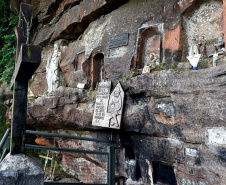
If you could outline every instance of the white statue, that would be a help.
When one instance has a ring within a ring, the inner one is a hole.
[[[149,55],[149,61],[145,63],[142,73],[150,73],[151,68],[155,68],[155,66],[159,66],[160,64],[160,58],[158,54],[152,53]]]
[[[201,53],[200,55],[198,49],[198,45],[195,38],[194,40],[193,38],[192,43],[192,45],[189,50],[189,56],[187,56],[187,58],[192,66],[193,66],[193,69],[196,70],[198,69],[198,63],[201,56]]]
[[[193,38],[192,43],[192,44],[189,50],[189,56],[195,55],[199,54],[198,47],[198,45],[195,38],[194,40]]]
[[[53,94],[59,85],[59,66],[61,58],[61,52],[60,52],[57,44],[54,44],[54,50],[52,55],[48,58],[47,63],[46,69],[47,75],[46,75],[48,87],[48,92],[49,94]]]

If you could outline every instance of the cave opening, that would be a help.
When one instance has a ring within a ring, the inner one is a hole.
[[[127,169],[126,171],[128,176],[128,178],[130,178],[134,181],[138,181],[142,178],[141,171],[139,164],[139,162],[136,158],[134,151],[135,150],[131,147],[127,146],[125,149],[125,153]]]
[[[92,65],[92,83],[95,88],[97,83],[102,81],[105,80],[105,75],[104,60],[104,55],[101,53],[96,54],[93,58]]]
[[[156,162],[152,162],[153,170],[153,181],[155,185],[159,184],[164,185],[177,185],[177,183],[173,167]]]

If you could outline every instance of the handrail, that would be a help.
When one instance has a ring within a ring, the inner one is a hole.
[[[110,153],[108,152],[102,152],[96,151],[84,150],[72,149],[64,148],[52,147],[48,147],[44,146],[36,145],[25,144],[25,148],[32,149],[50,150],[54,151],[69,152],[81,153],[94,154],[103,155],[107,155]]]
[[[55,184],[64,185],[109,185],[107,184],[91,184],[77,183],[60,183],[48,182],[44,182],[44,185],[57,185]]]
[[[26,130],[26,133],[29,134],[43,135],[46,136],[58,137],[62,138],[75,139],[82,140],[91,141],[100,142],[107,143],[111,143],[113,142],[109,140],[99,139],[93,138],[79,137],[77,136],[63,135],[51,133],[42,132],[29,130]]]
[[[5,133],[0,143],[0,151],[2,149],[8,137],[11,130],[12,129],[8,128]]]
[[[8,150],[6,147],[3,152],[1,157],[0,162],[2,162],[2,161],[5,157],[9,151]]]
[[[112,142],[111,140],[98,139],[94,138],[79,137],[77,136],[63,135],[51,133],[41,132],[29,130],[26,130],[26,134],[42,135],[47,136],[58,137],[63,138],[74,139],[90,141],[106,143],[110,143],[109,144],[107,152],[95,151],[85,150],[73,149],[65,148],[49,147],[37,145],[25,144],[25,148],[34,149],[48,150],[66,152],[85,153],[89,154],[106,155],[108,156],[108,168],[107,185],[114,184],[115,184],[114,176],[114,163],[115,157],[114,152],[115,154],[114,147],[111,146]],[[0,149],[1,151],[10,133],[11,129],[9,128],[8,128],[5,133],[0,143]],[[9,149],[5,148],[1,157],[0,162],[3,160]],[[52,183],[45,183],[46,185]],[[77,183],[77,185],[79,185],[82,183]],[[68,183],[64,184],[66,185]],[[113,170],[112,168],[113,166]]]

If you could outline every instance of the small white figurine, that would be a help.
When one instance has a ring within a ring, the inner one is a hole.
[[[198,47],[195,37],[192,41],[192,45],[189,50],[189,56],[190,56],[194,55],[199,54]]]
[[[56,44],[54,44],[54,49],[53,54],[49,57],[47,62],[46,69],[47,74],[46,76],[48,87],[48,93],[51,94],[56,90],[59,85],[59,66],[61,58],[61,53],[58,48],[58,45]]]

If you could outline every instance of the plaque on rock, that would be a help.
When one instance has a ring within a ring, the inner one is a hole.
[[[126,33],[122,34],[110,37],[109,45],[109,49],[114,48],[120,47],[122,46],[126,46],[128,45],[129,37],[129,33]]]
[[[115,88],[112,92],[110,96],[110,97],[109,101],[106,115],[104,119],[104,127],[112,128],[116,129],[120,129],[122,115],[124,100],[124,92],[122,88],[120,83],[118,83]]]
[[[109,99],[111,84],[111,82],[100,82],[99,84],[97,93],[96,97],[96,101],[94,111],[93,120],[92,124],[93,126],[97,126],[106,127],[104,124],[105,112],[106,114]]]

